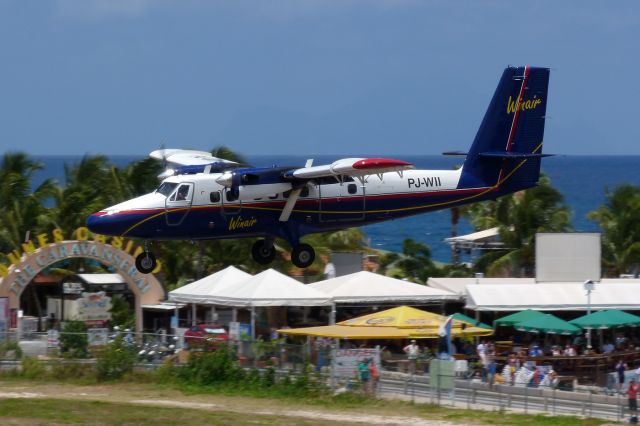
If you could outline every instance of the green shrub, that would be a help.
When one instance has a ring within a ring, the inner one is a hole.
[[[65,323],[59,339],[60,341],[60,350],[63,356],[71,358],[86,358],[88,354],[88,340],[86,330],[86,325],[80,321],[70,321]]]
[[[8,359],[17,360],[22,358],[23,352],[21,348],[18,343],[14,341],[5,341],[0,344],[0,358],[4,359]]]
[[[88,379],[95,380],[96,375],[93,365],[63,362],[57,362],[50,367],[49,375],[56,381],[81,380],[86,380]]]
[[[118,336],[113,342],[109,343],[103,352],[97,357],[96,370],[98,380],[113,380],[122,378],[126,374],[132,372],[136,359],[136,354],[128,347],[123,344],[122,336]]]
[[[189,362],[186,367],[182,367],[179,374],[181,378],[193,384],[204,385],[226,382],[234,382],[243,376],[242,370],[237,364],[234,356],[231,350],[226,347],[222,347],[213,351],[197,353],[192,353]]]
[[[25,378],[30,379],[41,379],[46,378],[46,368],[41,362],[36,359],[29,357],[24,357],[21,363],[21,368],[20,375]]]

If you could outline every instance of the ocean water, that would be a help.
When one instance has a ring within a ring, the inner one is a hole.
[[[566,204],[572,209],[572,222],[577,232],[599,232],[598,224],[587,219],[588,212],[597,209],[605,200],[605,188],[612,189],[622,184],[640,185],[640,156],[556,156],[543,159],[542,169],[551,179],[554,186],[564,195]],[[392,251],[401,251],[403,239],[410,238],[426,244],[431,248],[433,259],[444,262],[450,262],[451,258],[450,248],[443,240],[450,236],[450,214],[448,210],[435,212],[371,225],[363,227],[370,245],[374,248]],[[35,176],[35,185],[47,178],[53,178],[64,183],[64,164],[72,164],[80,160],[81,156],[33,156],[45,165],[44,169]],[[462,162],[462,157],[430,156],[389,156],[413,163],[419,169],[451,169]],[[256,166],[286,165],[301,166],[305,163],[307,156],[275,156],[247,156],[250,163]],[[111,161],[119,167],[141,158],[136,156],[112,156]],[[314,164],[322,164],[334,161],[341,157],[333,156],[314,156]],[[458,226],[458,235],[473,232],[470,224],[463,220]]]

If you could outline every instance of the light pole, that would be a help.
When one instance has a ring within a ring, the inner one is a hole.
[[[583,285],[587,293],[587,315],[590,315],[591,311],[590,302],[591,304],[591,292],[594,290],[595,284],[592,280],[586,280]],[[591,345],[591,327],[587,327],[587,351],[591,351],[592,346]]]

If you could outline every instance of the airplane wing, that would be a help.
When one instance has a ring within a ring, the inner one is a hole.
[[[204,165],[208,165],[214,163],[222,163],[230,165],[237,165],[238,163],[212,156],[210,153],[204,151],[175,149],[161,149],[152,152],[148,155],[152,158],[163,161],[170,165],[181,166]]]
[[[378,175],[389,172],[397,172],[401,173],[402,171],[415,168],[413,164],[400,160],[385,158],[344,158],[336,161],[330,164],[306,167],[291,170],[285,173],[285,177],[292,179],[312,179],[317,178],[343,175],[354,176]]]

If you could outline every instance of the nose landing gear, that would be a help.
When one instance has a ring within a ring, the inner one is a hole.
[[[152,272],[157,266],[157,261],[153,253],[149,251],[145,240],[144,247],[144,251],[137,256],[135,260],[136,267],[139,272],[144,274],[148,274]]]

